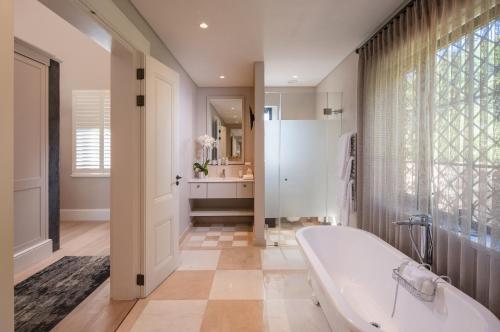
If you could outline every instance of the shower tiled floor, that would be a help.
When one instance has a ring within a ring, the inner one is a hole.
[[[249,226],[241,225],[231,228],[220,225],[212,225],[208,227],[193,228],[181,245],[181,266],[147,298],[139,300],[120,327],[119,331],[215,331],[219,332],[254,331],[330,331],[322,310],[311,302],[311,290],[307,280],[306,266],[299,248],[295,247],[269,248],[256,247],[252,245],[252,234]]]

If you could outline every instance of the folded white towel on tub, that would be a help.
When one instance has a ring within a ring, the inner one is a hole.
[[[433,282],[434,276],[431,271],[420,265],[414,262],[403,263],[399,268],[400,275],[414,287],[418,290],[427,294],[432,294],[434,290],[434,284]]]

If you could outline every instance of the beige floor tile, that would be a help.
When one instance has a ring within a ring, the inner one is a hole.
[[[233,234],[236,236],[247,236],[250,234],[246,231],[237,231]]]
[[[292,332],[301,332],[305,331],[310,332],[330,332],[331,330],[325,317],[321,307],[314,305],[310,299],[295,299],[291,300],[268,300],[264,302],[265,318],[269,332],[287,331]]]
[[[139,299],[128,314],[121,324],[117,330],[117,332],[127,332],[131,331],[132,328],[137,320],[141,315],[144,310],[144,309],[149,301],[144,299]]]
[[[214,275],[214,271],[176,271],[153,292],[148,298],[152,300],[176,300],[199,299],[208,299]]]
[[[199,332],[207,303],[205,300],[173,301],[149,301],[132,328],[132,332],[170,332],[174,331],[191,332]]]
[[[220,250],[183,250],[180,255],[181,264],[178,269],[178,271],[187,270],[216,270],[217,266],[220,255]]]
[[[205,236],[192,235],[189,239],[189,242],[194,242],[201,241],[205,240]]]
[[[256,270],[261,269],[261,265],[260,248],[247,247],[245,248],[232,248],[222,249],[221,254],[219,261],[218,268],[220,270]]]
[[[266,248],[261,250],[262,262],[262,270],[278,270],[301,269],[306,269],[307,267],[305,261],[301,252],[299,248]]]
[[[206,232],[210,231],[210,228],[208,227],[193,227],[193,231],[196,232]]]
[[[264,312],[266,329],[264,330],[267,332],[290,332],[291,330],[289,322],[285,304],[283,300],[265,300],[264,303]]]
[[[218,246],[221,248],[231,248],[232,246],[232,241],[219,241]]]
[[[217,247],[218,243],[218,241],[203,241],[201,245],[201,247]]]
[[[202,332],[264,332],[263,305],[262,301],[254,300],[242,300],[238,301],[232,300],[210,300],[207,305],[201,329]]]
[[[263,299],[264,297],[263,274],[261,270],[218,270],[215,273],[209,299]]]
[[[221,234],[221,232],[219,231],[209,231],[207,234],[207,236],[220,236]]]
[[[248,241],[244,241],[238,240],[240,241],[233,241],[232,245],[235,247],[247,247],[248,245]]]
[[[268,299],[310,299],[312,292],[307,280],[307,270],[296,270],[294,271],[263,271],[264,280],[265,298]]]
[[[222,235],[219,237],[219,241],[231,241],[233,240],[233,236],[231,235]]]
[[[201,247],[202,241],[195,241],[191,242],[187,242],[184,246],[185,247],[193,248],[197,248]]]

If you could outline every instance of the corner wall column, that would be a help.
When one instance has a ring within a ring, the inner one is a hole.
[[[254,91],[255,123],[254,128],[255,132],[254,139],[255,188],[254,207],[254,241],[255,245],[265,246],[264,228],[265,220],[265,178],[264,155],[264,109],[265,97],[264,62],[256,62],[254,65]]]

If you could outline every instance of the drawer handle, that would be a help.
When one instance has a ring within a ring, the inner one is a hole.
[[[200,188],[200,187],[199,183],[196,187],[196,188]]]
[[[245,188],[248,186],[246,184],[242,186]]]

